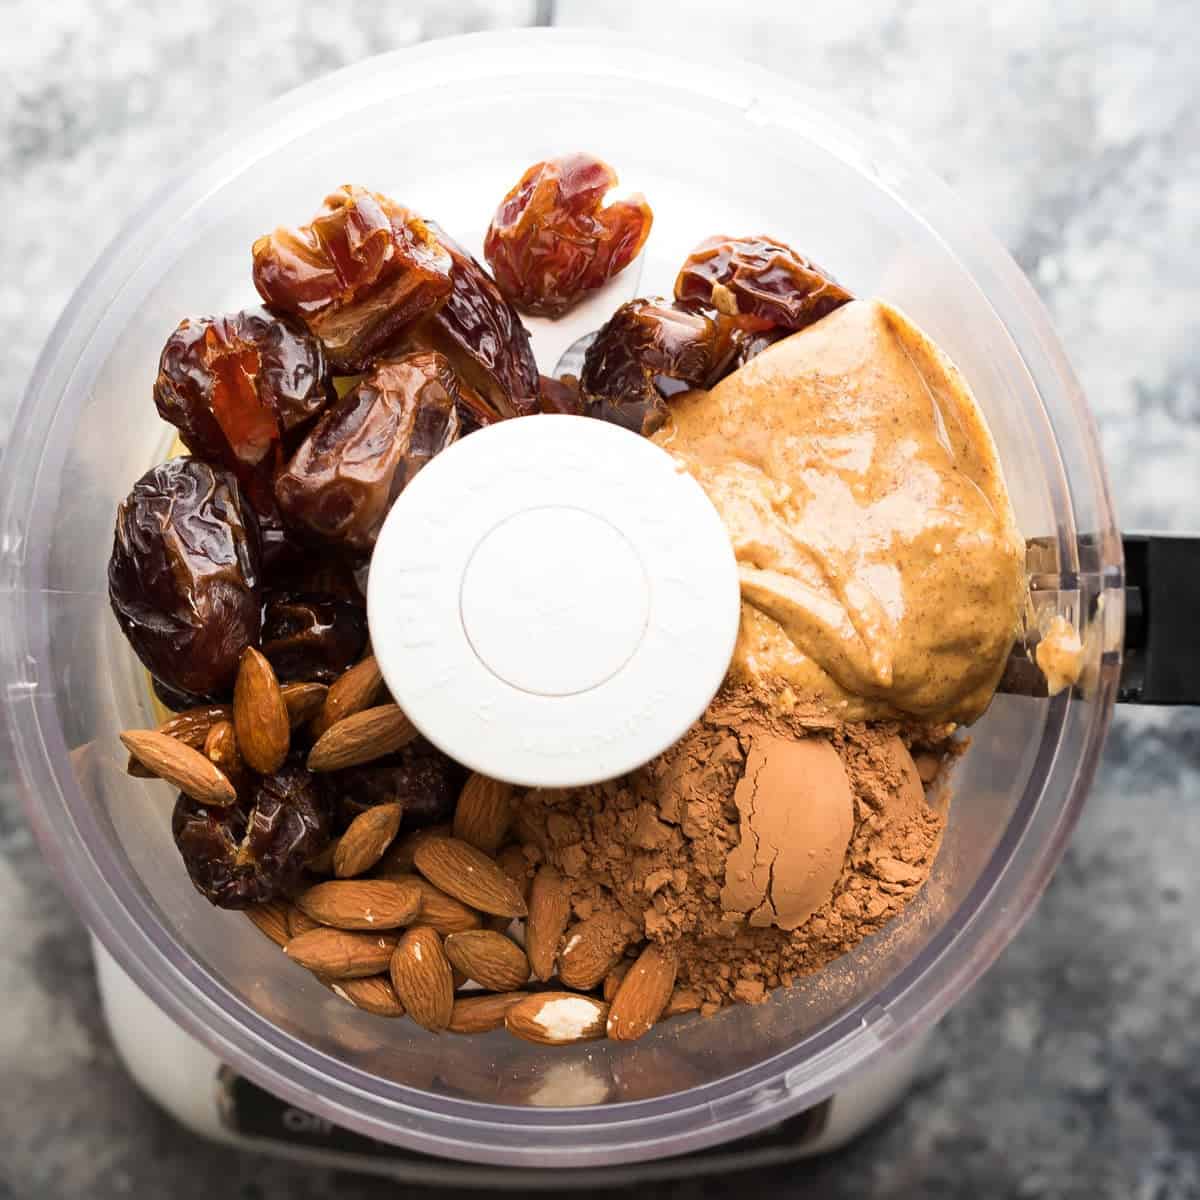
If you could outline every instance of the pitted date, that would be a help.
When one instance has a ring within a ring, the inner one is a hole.
[[[572,376],[565,376],[561,379],[543,375],[539,377],[539,404],[541,412],[562,415],[584,415],[586,404],[577,379]]]
[[[173,814],[172,833],[194,886],[215,906],[238,909],[286,895],[299,884],[306,861],[321,851],[329,841],[332,826],[330,805],[319,779],[297,764],[287,764],[276,773],[259,779],[249,799],[228,808],[209,808],[180,793]]]
[[[363,370],[377,352],[396,340],[406,327],[440,307],[451,291],[451,257],[424,221],[395,201],[357,186],[346,185],[327,196],[324,205],[308,225],[290,229],[280,228],[253,243],[253,278],[260,295],[272,308],[298,316],[323,344],[331,365],[340,373]]]
[[[732,238],[722,235],[706,239],[687,257],[676,279],[675,295],[678,300],[695,301],[714,306],[726,315],[757,318],[767,327],[792,332],[810,325],[854,298],[852,294],[838,284],[827,272],[783,243],[766,237]]]
[[[484,240],[484,254],[502,293],[522,311],[552,317],[562,316],[588,292],[603,285],[636,258],[650,231],[654,214],[641,194],[603,205],[605,195],[617,182],[617,174],[608,164],[590,155],[576,152],[530,166],[499,206]]]
[[[381,362],[350,392],[323,415],[276,480],[275,495],[286,521],[318,540],[352,554],[368,556],[393,501],[423,465],[458,437],[460,392],[457,378],[447,359],[435,351],[424,351]]]
[[[261,555],[258,526],[231,472],[188,457],[170,460],[145,473],[119,508],[108,572],[110,602],[120,627],[146,668],[167,687],[198,697],[224,694],[232,683],[242,650],[258,641],[261,618]]]
[[[341,817],[347,823],[362,811],[379,804],[401,802],[404,807],[401,829],[412,830],[447,820],[451,817],[468,774],[467,770],[423,738],[419,738],[399,752],[369,764],[344,770],[337,777]]]
[[[362,605],[326,593],[276,593],[269,595],[263,609],[261,650],[282,682],[311,682],[330,683],[360,658],[367,641],[366,613]]]

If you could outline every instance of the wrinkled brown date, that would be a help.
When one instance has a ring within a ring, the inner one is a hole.
[[[379,363],[370,374],[320,418],[276,480],[276,498],[287,522],[321,541],[362,557],[369,554],[393,501],[424,464],[457,438],[460,428],[458,409],[460,394],[457,378],[447,359],[437,352],[423,351]]]
[[[450,819],[468,774],[467,770],[423,738],[418,738],[399,752],[363,766],[346,769],[336,775],[342,820],[347,823],[365,809],[384,803],[401,802],[404,807],[401,829],[408,831]]]
[[[180,793],[173,813],[172,832],[193,884],[212,904],[237,910],[287,894],[299,884],[305,862],[326,847],[332,828],[330,805],[319,780],[299,764],[286,764],[277,773],[259,779],[247,803],[240,802],[229,808],[207,807]]]
[[[540,375],[539,380],[539,394],[540,410],[544,413],[564,415],[583,415],[585,411],[585,401],[580,389],[579,381],[572,376],[566,376],[561,379]]]
[[[363,606],[328,594],[310,593],[284,593],[269,595],[263,609],[261,650],[282,682],[309,682],[330,683],[360,658],[367,639],[366,615]]]
[[[422,219],[389,198],[349,184],[328,195],[322,208],[307,226],[278,229],[254,242],[253,251],[253,278],[260,295],[272,307],[299,317],[323,344],[332,366],[341,373],[362,370],[377,352],[395,340],[407,326],[436,309],[451,292],[451,262],[449,254]]]
[[[854,298],[827,273],[785,244],[766,237],[731,238],[723,235],[706,239],[688,256],[675,281],[675,297],[681,301],[694,300],[713,306],[729,316],[757,317],[768,325],[791,333],[815,322]]]
[[[528,169],[500,205],[485,236],[484,254],[502,293],[523,312],[554,317],[563,315],[588,291],[596,289],[627,266],[638,254],[650,231],[653,215],[644,197],[638,195],[603,206],[605,194],[618,182],[614,168],[589,154],[575,153],[535,164]]]
[[[169,460],[145,473],[119,508],[108,572],[110,602],[118,623],[141,661],[166,686],[198,697],[223,694],[232,683],[242,650],[258,640],[261,616],[260,582],[261,556],[257,524],[231,472],[188,457]]]

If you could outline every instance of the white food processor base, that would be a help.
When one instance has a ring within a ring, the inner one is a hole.
[[[203,1137],[340,1170],[361,1171],[409,1182],[501,1188],[559,1187],[568,1182],[587,1186],[710,1174],[809,1157],[841,1148],[892,1109],[909,1089],[928,1039],[928,1034],[861,1075],[836,1096],[756,1135],[684,1157],[603,1168],[531,1170],[444,1160],[375,1141],[282,1101],[225,1066],[212,1052],[177,1026],[129,979],[99,943],[92,940],[104,1015],[119,1055],[139,1087],[184,1126]]]

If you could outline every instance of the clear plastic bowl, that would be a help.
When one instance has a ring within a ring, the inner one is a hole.
[[[546,31],[461,38],[371,60],[297,91],[233,131],[160,192],[103,254],[64,312],[34,372],[4,465],[0,519],[0,675],[31,819],[43,848],[88,924],[121,966],[169,1015],[232,1066],[281,1096],[366,1135],[468,1161],[547,1166],[615,1163],[675,1154],[756,1130],[828,1097],[866,1065],[925,1031],[997,955],[1025,918],[1057,862],[1096,765],[1113,702],[1123,618],[1121,551],[1094,431],[1079,390],[1038,300],[1010,258],[952,195],[884,138],[790,84],[754,68],[681,62],[622,38]],[[192,889],[171,842],[166,789],[125,776],[117,731],[154,721],[143,674],[109,614],[105,570],[116,503],[171,441],[150,400],[159,348],[181,316],[232,309],[253,298],[248,249],[256,234],[308,217],[327,189],[350,180],[396,195],[476,246],[494,204],[529,162],[584,146],[610,161],[652,200],[657,219],[643,266],[563,328],[535,331],[544,371],[570,339],[631,291],[669,291],[675,267],[694,243],[713,232],[771,232],[815,256],[858,294],[882,296],[907,311],[963,368],[993,429],[1023,532],[1030,539],[1035,605],[1067,614],[1085,629],[1089,668],[1083,694],[1043,700],[1001,696],[973,731],[937,868],[919,900],[873,941],[761,1006],[665,1023],[640,1043],[545,1050],[497,1033],[482,1039],[434,1038],[411,1025],[361,1015],[283,959],[240,915],[214,910]]]

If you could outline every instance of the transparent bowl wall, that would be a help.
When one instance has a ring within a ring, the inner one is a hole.
[[[1087,412],[1043,312],[1015,265],[942,186],[880,137],[774,77],[751,69],[682,63],[618,38],[547,32],[457,39],[374,60],[296,92],[233,132],[160,193],[104,254],[62,317],[36,370],[4,465],[0,634],[6,707],[36,833],[86,920],[121,965],[170,1015],[239,1070],[292,1101],[383,1140],[467,1160],[550,1165],[616,1162],[668,1155],[758,1129],[831,1094],[857,1070],[926,1029],[1001,950],[1044,886],[1085,793],[1107,724],[1119,662],[1121,558],[1100,460]],[[142,671],[118,634],[106,600],[105,570],[116,503],[170,444],[149,395],[162,342],[181,316],[232,309],[253,299],[248,248],[258,233],[308,217],[326,190],[350,180],[397,195],[476,247],[494,204],[528,162],[578,146],[597,152],[651,198],[657,219],[644,263],[562,328],[536,328],[543,371],[567,342],[633,291],[669,291],[675,267],[695,241],[713,232],[770,232],[809,252],[860,295],[879,295],[901,306],[953,356],[976,392],[998,444],[1022,532],[1035,539],[1035,604],[1077,619],[1088,635],[1086,694],[1046,701],[1002,696],[973,731],[937,869],[919,900],[872,942],[761,1006],[666,1023],[640,1043],[545,1050],[504,1036],[453,1040],[356,1012],[286,961],[240,915],[216,911],[193,891],[170,840],[167,787],[126,777],[117,731],[154,721]]]

